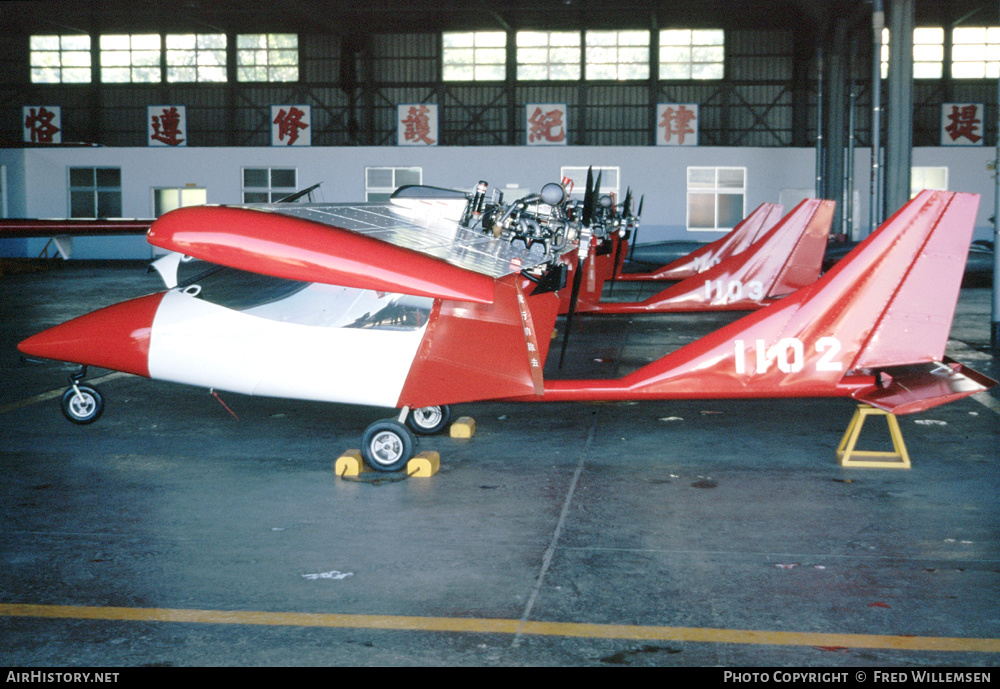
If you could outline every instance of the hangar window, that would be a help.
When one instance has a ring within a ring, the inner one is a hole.
[[[586,36],[586,79],[591,80],[624,80],[647,79],[649,75],[649,54],[650,36],[648,31],[587,31]]]
[[[941,78],[943,74],[944,42],[944,30],[939,27],[919,27],[914,29],[913,48],[913,77],[930,79]],[[890,35],[888,29],[883,29],[882,36],[881,61],[881,75],[883,79],[887,78],[890,46]]]
[[[242,195],[244,203],[265,203],[276,202],[283,198],[293,194],[297,191],[297,170],[293,168],[243,168],[243,176]]]
[[[982,79],[984,78],[993,79],[1000,77],[1000,27],[963,27],[953,29],[952,62],[952,77],[957,78]]]
[[[936,190],[947,191],[948,187],[948,167],[911,167],[911,198],[915,197],[921,190]]]
[[[687,229],[694,231],[714,231],[731,229],[743,219],[745,210],[746,168],[726,167],[688,167],[687,172]]]
[[[157,218],[169,211],[182,207],[204,205],[207,201],[207,189],[198,187],[183,187],[179,188],[153,188],[153,217]]]
[[[575,199],[583,200],[585,194],[589,167],[564,166],[560,168],[560,174],[562,178],[572,180],[573,186],[570,196]],[[620,167],[602,167],[594,166],[592,169],[596,185],[597,175],[600,174],[600,194],[614,194],[617,198],[620,187]]]
[[[377,202],[388,201],[392,194],[400,187],[408,185],[417,185],[422,184],[422,168],[416,167],[366,167],[366,202]]]
[[[517,79],[522,80],[579,80],[581,73],[581,37],[579,32],[547,32],[521,31],[517,34]]]
[[[226,52],[227,42],[225,34],[167,34],[166,39],[167,82],[223,82],[227,81],[226,66]]]
[[[68,171],[69,177],[69,196],[70,218],[113,218],[122,216],[121,169],[116,167],[70,167]]]
[[[237,38],[237,79],[242,82],[293,82],[299,80],[298,55],[298,34],[239,34]]]
[[[30,37],[30,63],[32,83],[88,83],[92,82],[91,41],[89,35],[36,35]]]
[[[703,30],[671,29],[660,31],[659,42],[659,78],[663,80],[707,80],[722,79],[724,75],[724,30]]]
[[[939,27],[923,27],[914,29],[913,60],[914,58],[913,73],[914,78],[939,79],[943,74],[944,52],[944,30]]]
[[[442,49],[442,80],[447,81],[500,81],[506,79],[506,48],[507,34],[503,32],[445,32],[443,36]]]
[[[157,34],[138,34],[134,35],[101,35],[100,43],[101,83],[158,83],[162,81],[161,66],[161,37]]]

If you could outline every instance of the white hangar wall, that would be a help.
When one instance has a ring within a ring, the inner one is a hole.
[[[747,213],[762,202],[784,202],[788,207],[815,187],[815,152],[812,148],[654,147],[329,147],[269,148],[265,147],[145,148],[37,148],[0,150],[0,164],[4,171],[7,217],[60,218],[69,217],[69,167],[120,167],[123,217],[143,218],[153,217],[153,189],[192,186],[206,189],[207,203],[240,203],[243,167],[296,168],[300,188],[322,182],[318,199],[329,202],[354,202],[364,200],[366,167],[421,167],[424,185],[470,189],[482,178],[494,188],[514,187],[535,192],[545,183],[559,180],[562,166],[612,166],[620,168],[620,193],[630,186],[635,196],[645,195],[640,241],[647,242],[675,239],[710,241],[720,233],[686,230],[687,168],[692,167],[746,167],[745,205]],[[993,180],[986,164],[995,157],[993,149],[938,147],[913,149],[913,166],[947,167],[949,189],[982,194],[977,224],[977,239],[992,236],[988,219],[993,213]],[[142,237],[76,238],[74,258],[150,258],[151,250]],[[870,164],[868,150],[858,149],[855,160],[855,217],[862,232],[867,229]],[[13,240],[0,240],[1,256],[37,256],[45,246],[45,239]]]

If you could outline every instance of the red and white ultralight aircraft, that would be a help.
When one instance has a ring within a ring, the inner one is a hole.
[[[382,204],[284,204],[182,208],[161,216],[147,233],[150,244],[215,264],[193,280],[176,282],[177,257],[159,268],[173,288],[102,309],[29,337],[18,346],[27,355],[83,364],[62,399],[66,416],[82,424],[96,419],[103,405],[99,393],[81,381],[88,365],[164,380],[241,393],[382,406],[401,410],[397,417],[373,423],[363,434],[362,455],[370,468],[398,471],[414,453],[416,441],[410,429],[432,433],[447,424],[451,404],[492,399],[540,402],[710,398],[847,397],[900,414],[919,411],[990,388],[995,382],[943,356],[979,201],[976,195],[923,191],[817,281],[619,379],[545,381],[542,372],[565,283],[565,253],[591,240],[590,217],[567,212],[560,185],[546,185],[541,193],[507,206],[457,192],[412,190]]]

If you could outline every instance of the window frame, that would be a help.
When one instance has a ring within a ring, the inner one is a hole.
[[[572,180],[573,185],[569,195],[571,199],[583,200],[586,193],[586,182],[588,171],[592,169],[594,182],[597,183],[598,175],[600,175],[600,187],[597,191],[599,196],[603,194],[612,195],[616,200],[620,198],[621,176],[621,168],[617,166],[560,166],[560,178]],[[613,181],[608,180],[613,174]]]
[[[254,34],[237,34],[236,55],[236,63],[237,83],[291,83],[300,81],[300,69],[299,36],[295,33],[256,33]],[[294,53],[294,64],[286,64],[278,60],[284,53]],[[285,40],[294,38],[294,48],[279,44]],[[284,78],[279,78],[282,70],[293,70]],[[244,62],[249,55],[253,57],[252,61]],[[263,38],[263,46],[259,43]],[[262,56],[264,61],[258,61]]]
[[[473,31],[469,32],[442,32],[441,37],[441,81],[446,82],[468,82],[501,81],[506,80],[507,62],[506,56],[508,34],[503,31]],[[495,55],[502,55],[500,61],[486,59]],[[471,55],[471,60],[458,59],[466,54]]]
[[[662,29],[659,33],[658,39],[659,43],[658,78],[665,81],[677,80],[682,81],[703,81],[720,80],[725,78],[725,29],[692,29],[678,28],[676,29]],[[717,60],[708,60],[696,59],[696,50],[705,48],[712,49],[718,48],[722,53]],[[675,49],[679,52],[686,47],[688,55],[686,60],[664,60],[664,54],[671,49]],[[669,65],[687,66],[687,76],[665,75],[665,68]],[[705,67],[718,65],[718,72],[707,76],[697,76],[693,73],[697,67]],[[671,35],[679,37],[685,32],[688,36],[688,43],[664,43],[665,38]],[[720,34],[721,42],[696,42],[696,39],[705,39],[710,34]]]
[[[115,166],[67,166],[67,188],[68,218],[104,219],[122,217],[122,204],[123,200],[122,187],[121,167]],[[74,213],[74,194],[81,194],[90,192],[94,215],[78,215]],[[92,172],[93,183],[87,185],[73,184],[74,171],[87,170]],[[113,170],[118,172],[118,185],[102,184],[97,171],[106,171]],[[117,214],[101,213],[102,195],[105,204],[108,198],[112,199],[117,198]]]
[[[935,26],[914,27],[911,61],[914,79],[941,79],[944,75],[944,28]],[[882,35],[880,61],[880,75],[883,80],[888,79],[888,72],[891,36],[888,28],[882,28]],[[918,59],[917,54],[930,47],[940,47],[940,57],[936,59]],[[924,40],[918,41],[919,37],[927,38],[931,32],[940,32],[941,40],[932,42]],[[939,68],[932,74],[923,73],[929,65],[935,65]]]
[[[745,217],[746,210],[747,166],[688,166],[686,170],[686,229],[690,232],[725,232],[733,229],[737,223]],[[714,199],[713,208],[714,222],[712,227],[702,226],[692,226],[692,197],[696,195],[704,196],[711,195]],[[737,213],[738,219],[730,226],[720,224],[720,196],[741,196],[741,209]],[[714,181],[712,187],[692,187],[692,171],[713,170]],[[720,173],[724,171],[732,172],[740,171],[742,178],[742,187],[720,186]]]
[[[995,79],[1000,78],[1000,26],[978,26],[976,27],[955,27],[952,31],[952,40],[950,65],[952,78],[961,80],[986,79]],[[956,40],[971,31],[983,31],[983,42],[975,42],[967,40]],[[960,59],[967,50],[982,47],[982,59]],[[982,73],[968,74],[963,74],[962,65],[982,65]]]
[[[228,38],[225,33],[219,34],[198,33],[179,34],[166,34],[164,42],[164,58],[167,83],[224,83],[228,81],[228,62],[227,58]],[[171,59],[187,53],[192,53],[193,64],[174,63]],[[187,70],[194,69],[194,79],[174,75],[175,70]],[[194,47],[170,45],[182,39],[194,38]],[[221,39],[221,47],[201,44]],[[206,61],[213,57],[217,58],[221,55],[221,63],[211,64]]]
[[[163,82],[162,62],[163,58],[163,40],[161,34],[102,34],[99,39],[100,84],[158,84]],[[119,45],[124,38],[127,42],[128,48]],[[143,43],[148,42],[157,44],[155,49]],[[127,71],[128,79],[123,78],[123,71]],[[155,54],[155,64],[149,59]],[[122,61],[127,54],[127,61]]]
[[[585,62],[584,79],[588,81],[644,81],[649,79],[651,67],[650,51],[651,43],[650,32],[645,30],[587,30],[584,37],[584,50]],[[622,51],[631,52],[644,52],[644,61],[633,61],[622,58]],[[615,77],[600,73],[600,67],[614,67]],[[629,43],[627,38],[645,36],[645,43]],[[623,70],[627,71],[630,66],[639,66],[639,72],[635,74],[623,74]],[[613,51],[615,56],[611,62],[601,58],[601,54],[610,54]],[[601,39],[614,35],[614,44],[608,42],[601,42]]]
[[[579,81],[582,74],[581,62],[583,55],[583,42],[581,32],[577,31],[518,31],[515,36],[516,50],[516,77],[518,81]],[[571,51],[575,52],[574,61],[553,61],[553,52]],[[545,36],[545,44],[522,44],[522,39]],[[540,53],[544,51],[545,61],[528,61],[534,52]],[[532,76],[524,73],[534,68],[544,71],[544,76]],[[575,37],[575,42],[559,43],[553,44],[553,39],[557,39]],[[567,75],[553,76],[553,69],[557,71],[565,69]]]
[[[207,201],[207,188],[196,186],[184,186],[180,187],[151,187],[151,199],[152,217],[157,218],[165,213],[178,208],[190,206],[204,205]],[[163,192],[177,192],[176,204],[171,204],[170,207],[163,210],[159,197]],[[185,192],[191,192],[194,191],[203,192],[201,201],[185,202],[184,198]]]
[[[242,166],[241,171],[241,195],[242,203],[249,204],[262,203],[266,204],[275,202],[298,191],[298,168],[278,166]],[[246,176],[248,171],[265,171],[267,175],[267,185],[248,185]],[[274,185],[274,172],[284,173],[291,172],[294,176],[294,186]],[[267,200],[247,200],[247,194],[266,195]]]
[[[418,166],[365,166],[365,202],[380,202],[387,201],[396,190],[403,186],[414,184],[419,185],[423,183],[423,168]],[[370,184],[370,172],[377,172],[392,171],[393,179],[393,186],[377,185]],[[399,180],[399,174],[417,173],[417,181]]]
[[[948,191],[950,173],[948,166],[911,166],[911,198],[915,197],[919,192],[925,189]],[[944,182],[943,186],[931,186],[921,185],[918,187],[917,177],[925,175],[931,172],[943,172],[944,178]]]
[[[29,76],[32,84],[89,84],[93,83],[92,42],[89,34],[39,34],[29,36]],[[34,47],[36,39],[55,39],[59,46],[54,48]],[[45,55],[55,55],[58,65],[35,64],[37,58],[41,59]],[[86,72],[86,79],[65,79],[68,69],[70,74]],[[45,79],[41,78],[46,70],[55,70],[57,79]],[[83,56],[82,61],[86,64],[72,64],[73,57]],[[85,42],[86,47],[69,47],[77,41]]]

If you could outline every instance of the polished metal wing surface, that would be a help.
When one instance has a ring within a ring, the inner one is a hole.
[[[239,206],[249,209],[293,217],[343,229],[407,249],[438,258],[456,266],[495,278],[542,264],[545,260],[545,250],[539,243],[529,248],[520,242],[513,244],[478,230],[464,227],[457,221],[465,207],[464,201],[433,199],[400,199],[387,202],[373,203],[272,204]]]

